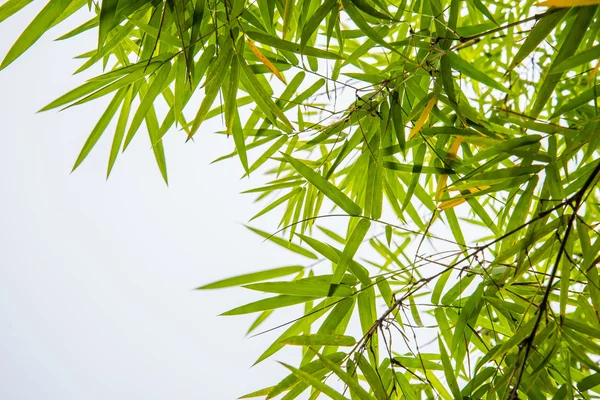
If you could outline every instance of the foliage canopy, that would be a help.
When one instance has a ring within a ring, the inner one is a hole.
[[[162,137],[170,131],[192,140],[208,118],[223,118],[225,135],[232,137],[236,149],[218,160],[236,157],[247,175],[263,171],[269,183],[249,191],[266,205],[253,219],[270,212],[281,215],[280,232],[251,231],[308,259],[306,265],[280,267],[226,279],[199,288],[210,289],[238,286],[265,293],[264,299],[229,310],[223,315],[258,314],[249,332],[260,330],[274,311],[295,305],[305,306],[297,318],[279,328],[280,335],[256,362],[272,357],[285,346],[300,346],[303,355],[297,365],[282,364],[291,374],[282,381],[244,397],[293,399],[301,395],[339,399],[441,399],[591,398],[600,396],[600,245],[599,222],[600,123],[598,70],[600,66],[600,12],[597,0],[550,0],[537,5],[532,1],[426,0],[50,0],[5,56],[0,69],[6,68],[51,28],[79,12],[89,13],[89,21],[58,38],[64,40],[97,28],[97,47],[82,55],[78,73],[100,63],[105,71],[41,109],[66,108],[108,96],[111,100],[84,144],[73,168],[78,168],[110,125],[113,137],[107,172],[145,124],[161,176],[168,181]],[[9,0],[0,7],[0,22],[29,4],[32,0]]]

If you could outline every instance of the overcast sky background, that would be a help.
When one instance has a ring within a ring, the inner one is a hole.
[[[165,142],[170,182],[167,189],[156,167],[145,129],[140,131],[125,154],[119,156],[110,180],[104,180],[112,134],[110,128],[77,172],[69,174],[76,156],[107,103],[105,99],[64,111],[35,114],[42,106],[81,83],[90,75],[71,75],[82,62],[72,58],[95,47],[96,31],[62,43],[52,40],[86,20],[85,14],[54,29],[17,61],[0,73],[0,180],[2,187],[0,202],[0,399],[231,399],[272,384],[286,372],[271,359],[250,368],[260,354],[280,332],[249,340],[243,336],[253,317],[216,317],[220,313],[258,297],[240,290],[202,292],[191,290],[202,284],[236,274],[295,263],[300,260],[246,230],[242,224],[259,209],[241,190],[259,184],[259,176],[242,182],[237,159],[209,166],[210,161],[232,149],[233,143],[222,136],[210,135],[219,126],[206,123],[193,142],[185,144],[183,135],[171,132]],[[27,24],[46,2],[38,1],[0,25],[0,57],[4,55]],[[260,226],[267,231],[277,224],[266,218]],[[283,352],[274,359],[287,359]]]

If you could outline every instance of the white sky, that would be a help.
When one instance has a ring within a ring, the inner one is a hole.
[[[220,313],[258,297],[240,290],[201,292],[191,290],[202,284],[236,274],[295,263],[302,261],[251,233],[241,225],[259,209],[248,196],[238,194],[245,188],[257,185],[259,176],[240,183],[241,169],[236,160],[209,166],[209,161],[231,150],[233,141],[208,134],[218,128],[207,123],[196,136],[196,142],[184,144],[183,137],[172,131],[166,141],[170,188],[165,186],[156,167],[145,130],[140,131],[127,152],[120,156],[108,182],[104,179],[112,131],[108,131],[80,168],[70,175],[72,164],[107,101],[97,101],[59,113],[55,111],[35,114],[42,106],[83,82],[86,76],[70,76],[81,63],[72,57],[95,47],[95,31],[76,40],[56,42],[51,41],[78,24],[71,21],[53,30],[16,62],[0,73],[0,180],[2,187],[0,206],[0,399],[231,399],[274,383],[287,372],[270,359],[251,369],[252,363],[280,332],[255,339],[244,339],[244,334],[253,317],[216,317]],[[34,2],[21,13],[0,25],[0,56],[2,56],[45,2]],[[260,224],[267,231],[276,224],[267,219]],[[274,359],[285,359],[283,353]]]

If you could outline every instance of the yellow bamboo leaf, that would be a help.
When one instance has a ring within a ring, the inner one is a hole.
[[[581,6],[587,6],[600,4],[600,0],[547,0],[534,4],[537,6],[555,7],[560,8],[572,7]]]
[[[457,206],[465,202],[467,198],[461,197],[453,198],[446,200],[442,202],[438,205],[438,209],[443,211]],[[477,192],[492,187],[488,185],[478,186],[471,188],[466,189],[472,194]],[[464,188],[460,190],[465,190]]]
[[[412,129],[409,136],[409,140],[413,138],[422,127],[426,121],[434,106],[436,102],[436,98],[432,96],[432,98],[428,103],[425,108],[423,112]]]
[[[477,186],[470,188],[461,188],[459,189],[451,188],[443,191],[455,191],[468,190],[472,193],[473,193],[490,188],[492,186],[488,185],[484,185],[482,186]]]
[[[438,205],[438,209],[442,211],[455,207],[465,202],[467,200],[464,198],[453,198],[455,199],[450,199],[442,202]]]
[[[448,176],[447,174],[443,174],[439,176],[437,185],[436,196],[436,200],[439,201],[441,200],[443,189],[446,185]],[[448,152],[447,160],[452,160],[456,157],[459,147],[462,142],[462,138],[456,137],[453,142]]]
[[[446,174],[441,174],[438,179],[436,193],[435,197],[436,201],[441,201],[442,196],[443,192],[443,188],[446,187],[448,175]]]
[[[252,40],[248,39],[247,42],[251,50],[254,54],[260,61],[264,65],[279,79],[284,83],[287,84],[287,83],[284,77],[277,69],[260,51],[255,45]]]
[[[592,71],[590,73],[587,79],[586,84],[590,84],[589,83],[594,77],[596,75],[600,68],[600,58],[599,58],[596,65]]]

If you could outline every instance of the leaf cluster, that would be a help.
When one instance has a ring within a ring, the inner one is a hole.
[[[291,373],[278,383],[243,397],[294,399],[308,392],[309,398],[396,399],[440,398],[444,399],[593,398],[600,396],[600,245],[599,222],[600,124],[598,71],[600,64],[600,9],[598,0],[550,0],[540,4],[507,0],[163,0],[50,0],[5,56],[0,69],[6,68],[50,29],[87,7],[89,20],[58,38],[62,41],[97,28],[97,47],[77,57],[83,61],[77,73],[99,65],[104,71],[41,109],[73,107],[106,96],[112,99],[85,142],[73,168],[78,168],[115,119],[107,175],[144,124],[161,174],[168,181],[163,136],[172,131],[193,140],[206,120],[221,116],[225,130],[215,133],[232,137],[234,151],[214,161],[237,158],[246,176],[260,170],[267,178],[267,184],[247,191],[265,206],[251,219],[278,212],[280,223],[278,232],[249,228],[264,239],[305,258],[307,263],[254,272],[199,287],[203,290],[237,286],[266,294],[263,299],[228,310],[223,315],[257,314],[249,333],[262,329],[274,312],[298,309],[298,317],[275,329],[279,335],[256,362],[272,357],[285,346],[299,346],[303,358],[296,366],[281,363]],[[0,7],[0,23],[32,1],[10,0]]]

